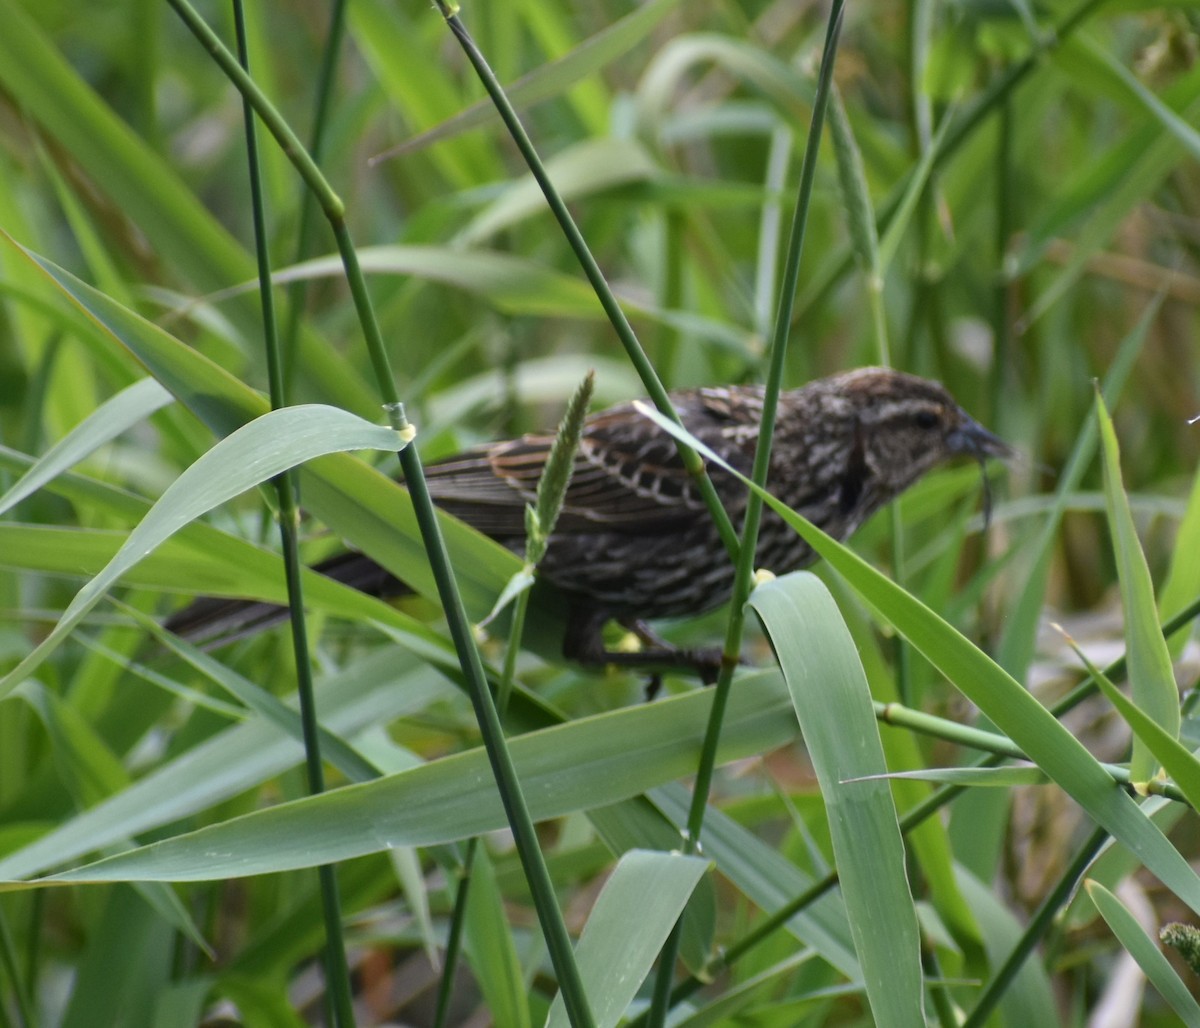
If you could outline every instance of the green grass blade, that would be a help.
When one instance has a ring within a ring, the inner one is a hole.
[[[1052,564],[1049,556],[1059,536],[1059,529],[1071,498],[1091,461],[1096,445],[1096,423],[1090,418],[1084,420],[1061,475],[1049,509],[1035,540],[1023,556],[1028,572],[1018,598],[1007,619],[998,650],[998,662],[1017,678],[1024,676],[1033,657],[1037,632]],[[1114,403],[1122,390],[1161,304],[1161,299],[1149,304],[1135,326],[1125,335],[1104,379],[1103,392],[1109,403]]]
[[[297,766],[304,757],[301,745],[262,719],[253,719],[222,730],[131,784],[128,788],[67,819],[44,834],[0,859],[0,873],[9,877],[27,877],[71,861],[197,814]],[[362,661],[356,662],[321,683],[324,725],[348,738],[374,725],[414,714],[451,692],[450,685],[407,654],[385,649]]]
[[[1159,606],[1162,619],[1166,621],[1187,607],[1200,592],[1200,560],[1195,559],[1200,550],[1200,467],[1195,474],[1185,513],[1181,521],[1171,554],[1170,566],[1160,593]],[[1168,639],[1168,649],[1172,658],[1178,660],[1192,631],[1191,627],[1178,630]]]
[[[466,907],[465,942],[472,969],[481,989],[487,1009],[497,1025],[510,1025],[514,1028],[530,1028],[532,1023],[527,993],[510,926],[504,910],[504,902],[497,883],[494,867],[484,846],[474,846],[474,858],[466,872],[471,878]]]
[[[217,436],[225,436],[269,409],[261,395],[188,346],[54,264],[14,242],[9,240],[92,320],[124,346],[168,389]],[[434,598],[438,596],[409,496],[401,486],[350,457],[331,456],[300,470],[300,480],[306,509],[322,520],[341,536],[404,579],[415,591]],[[490,609],[498,592],[520,567],[520,561],[506,549],[447,515],[438,517],[447,543],[457,560],[465,602],[474,616],[481,617]]]
[[[705,818],[704,854],[715,862],[719,871],[764,912],[773,913],[814,885],[814,879],[781,854],[776,847],[768,844],[716,807],[710,807]],[[862,975],[851,937],[845,907],[840,896],[833,890],[822,895],[787,921],[787,928],[796,939],[815,950],[822,958],[853,982],[861,985]],[[652,791],[650,798],[681,830],[686,823],[690,798],[681,785],[671,785]]]
[[[1167,645],[1161,633],[1151,577],[1136,531],[1121,477],[1119,448],[1114,428],[1101,395],[1097,391],[1096,412],[1100,430],[1108,519],[1125,619],[1126,650],[1133,702],[1170,737],[1178,738],[1181,719],[1178,691]],[[1135,735],[1130,771],[1134,782],[1147,781],[1156,773],[1157,763],[1141,736]]]
[[[586,283],[527,259],[496,251],[413,245],[363,247],[359,253],[361,269],[372,274],[416,277],[454,287],[478,296],[506,314],[542,317],[564,317],[597,320],[604,315],[592,289]],[[274,273],[273,281],[280,284],[326,278],[339,279],[345,274],[339,256],[323,256]],[[237,292],[250,292],[257,284],[248,282],[236,288]]]
[[[507,824],[483,749],[474,749],[375,781],[287,803],[140,849],[74,873],[78,880],[208,880],[337,862],[351,856],[383,851],[394,845],[429,845],[502,829]],[[710,693],[695,692],[648,705],[623,709],[513,738],[510,748],[536,821],[616,802],[688,774],[694,768],[711,702]],[[723,761],[762,752],[795,736],[784,687],[776,675],[767,672],[746,676],[730,703],[719,757]],[[29,863],[28,855],[14,854],[0,862],[0,875]]]
[[[989,767],[933,768],[903,772],[891,772],[881,777],[889,779],[907,779],[968,786],[1009,788],[1019,786],[1048,784],[1049,778],[1035,766],[1010,765],[1001,767]]]
[[[842,891],[874,1021],[879,1025],[907,1026],[924,1022],[924,1013],[919,931],[905,868],[905,853],[890,789],[885,781],[868,777],[887,773],[870,694],[851,636],[831,596],[817,577],[802,571],[762,585],[752,593],[749,602],[764,624],[782,669],[825,802]]]
[[[171,402],[172,395],[153,379],[143,379],[118,393],[101,405],[53,447],[0,498],[0,515],[94,452],[102,446]]]
[[[1192,1028],[1200,1027],[1200,1006],[1158,947],[1133,916],[1114,894],[1097,882],[1089,880],[1084,884],[1088,895],[1121,944],[1136,961],[1153,985],[1181,1019],[1182,1023]]]
[[[643,39],[658,22],[678,4],[679,0],[650,0],[582,42],[568,53],[537,68],[504,88],[515,108],[526,108],[542,101],[557,97],[587,76],[604,67]],[[383,157],[393,157],[420,149],[442,139],[451,138],[478,126],[489,124],[500,125],[494,106],[483,99],[434,127],[423,131],[388,151]]]
[[[1088,660],[1081,649],[1069,640],[1102,692],[1133,731],[1135,739],[1142,742],[1150,755],[1176,783],[1194,809],[1200,809],[1200,760],[1174,735],[1169,733],[1134,702],[1129,699],[1097,668]],[[1136,787],[1146,780],[1133,777],[1132,769],[1130,775]]]
[[[0,681],[0,697],[26,677],[54,650],[122,575],[187,523],[241,493],[306,460],[332,452],[361,449],[394,450],[404,445],[397,433],[388,428],[373,425],[345,411],[314,404],[269,412],[220,442],[175,480],[129,537],[106,567],[80,590],[49,635]]]

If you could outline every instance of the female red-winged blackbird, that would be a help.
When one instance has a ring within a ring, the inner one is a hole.
[[[655,638],[645,621],[702,614],[729,600],[734,568],[709,514],[670,437],[628,403],[587,418],[561,515],[537,573],[561,589],[571,600],[563,655],[581,662],[691,667],[709,679],[715,667],[712,651],[679,651]],[[1010,457],[1011,448],[970,418],[939,383],[887,369],[865,368],[819,380],[780,396],[768,483],[773,494],[837,539],[845,539],[869,516],[937,465],[956,457]],[[471,450],[426,468],[430,494],[440,507],[517,552],[524,550],[525,505],[532,502],[553,436],[529,435]],[[749,474],[760,423],[763,389],[756,386],[731,386],[676,392],[671,399],[689,431],[744,474]],[[193,640],[238,636],[283,619],[282,608],[243,601],[201,600],[170,618],[167,627]],[[806,543],[769,509],[763,515],[755,565],[781,574],[809,564],[815,557]],[[378,596],[407,593],[405,585],[363,554],[348,552],[316,566],[324,574]],[[718,467],[710,467],[711,480],[735,525],[740,525],[748,498],[744,485]],[[606,650],[601,630],[612,619],[637,633],[647,647],[636,654]]]

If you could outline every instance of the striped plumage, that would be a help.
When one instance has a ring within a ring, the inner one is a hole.
[[[578,661],[693,666],[710,676],[713,655],[678,652],[655,640],[642,621],[701,614],[729,600],[734,570],[695,485],[680,463],[673,440],[628,403],[590,416],[586,423],[564,507],[538,574],[558,586],[572,601],[563,652]],[[1009,448],[966,415],[939,383],[887,369],[865,368],[815,381],[781,395],[768,484],[774,494],[836,538],[845,539],[870,515],[934,467],[959,455],[978,459],[1009,455]],[[516,551],[524,547],[525,505],[532,501],[553,436],[531,435],[477,448],[426,468],[429,490],[437,505]],[[749,474],[761,419],[762,387],[740,385],[676,392],[671,398],[688,430],[743,473]],[[782,574],[812,561],[810,548],[772,512],[764,513],[755,564]],[[363,555],[342,555],[317,568],[376,594],[395,594],[405,587]],[[649,646],[639,654],[612,654],[604,648],[600,631],[613,619],[637,631]],[[740,525],[748,496],[743,485],[715,466],[710,476],[735,525]],[[185,610],[168,624],[194,637],[207,634]],[[239,627],[228,620],[231,604],[209,601],[226,612],[221,631]]]

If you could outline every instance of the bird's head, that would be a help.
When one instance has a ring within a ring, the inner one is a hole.
[[[964,412],[940,383],[884,368],[862,368],[834,379],[854,418],[857,443],[869,471],[896,494],[930,470],[954,457],[968,457],[982,462],[988,457],[1011,458],[1015,451]]]
[[[969,416],[940,383],[884,368],[863,368],[828,379],[826,402],[840,409],[852,437],[849,463],[844,470],[843,507],[855,507],[861,502],[872,508],[901,493],[930,470],[959,456],[976,460],[982,467],[988,457],[1013,458],[1015,451]]]

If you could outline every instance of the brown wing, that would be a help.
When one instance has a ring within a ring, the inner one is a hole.
[[[670,531],[703,509],[703,502],[679,459],[674,440],[629,405],[622,405],[589,417],[574,462],[573,475],[556,529],[558,534],[609,530],[649,533]],[[553,437],[527,436],[517,440],[482,447],[430,466],[426,471],[431,495],[441,507],[492,537],[505,538],[524,536],[524,509],[533,501]],[[731,404],[729,390],[677,393],[672,398],[690,430],[706,442],[723,441],[722,451],[740,453],[748,440],[751,454],[754,434],[745,432],[752,420],[756,423],[755,391],[745,392],[747,404]]]

